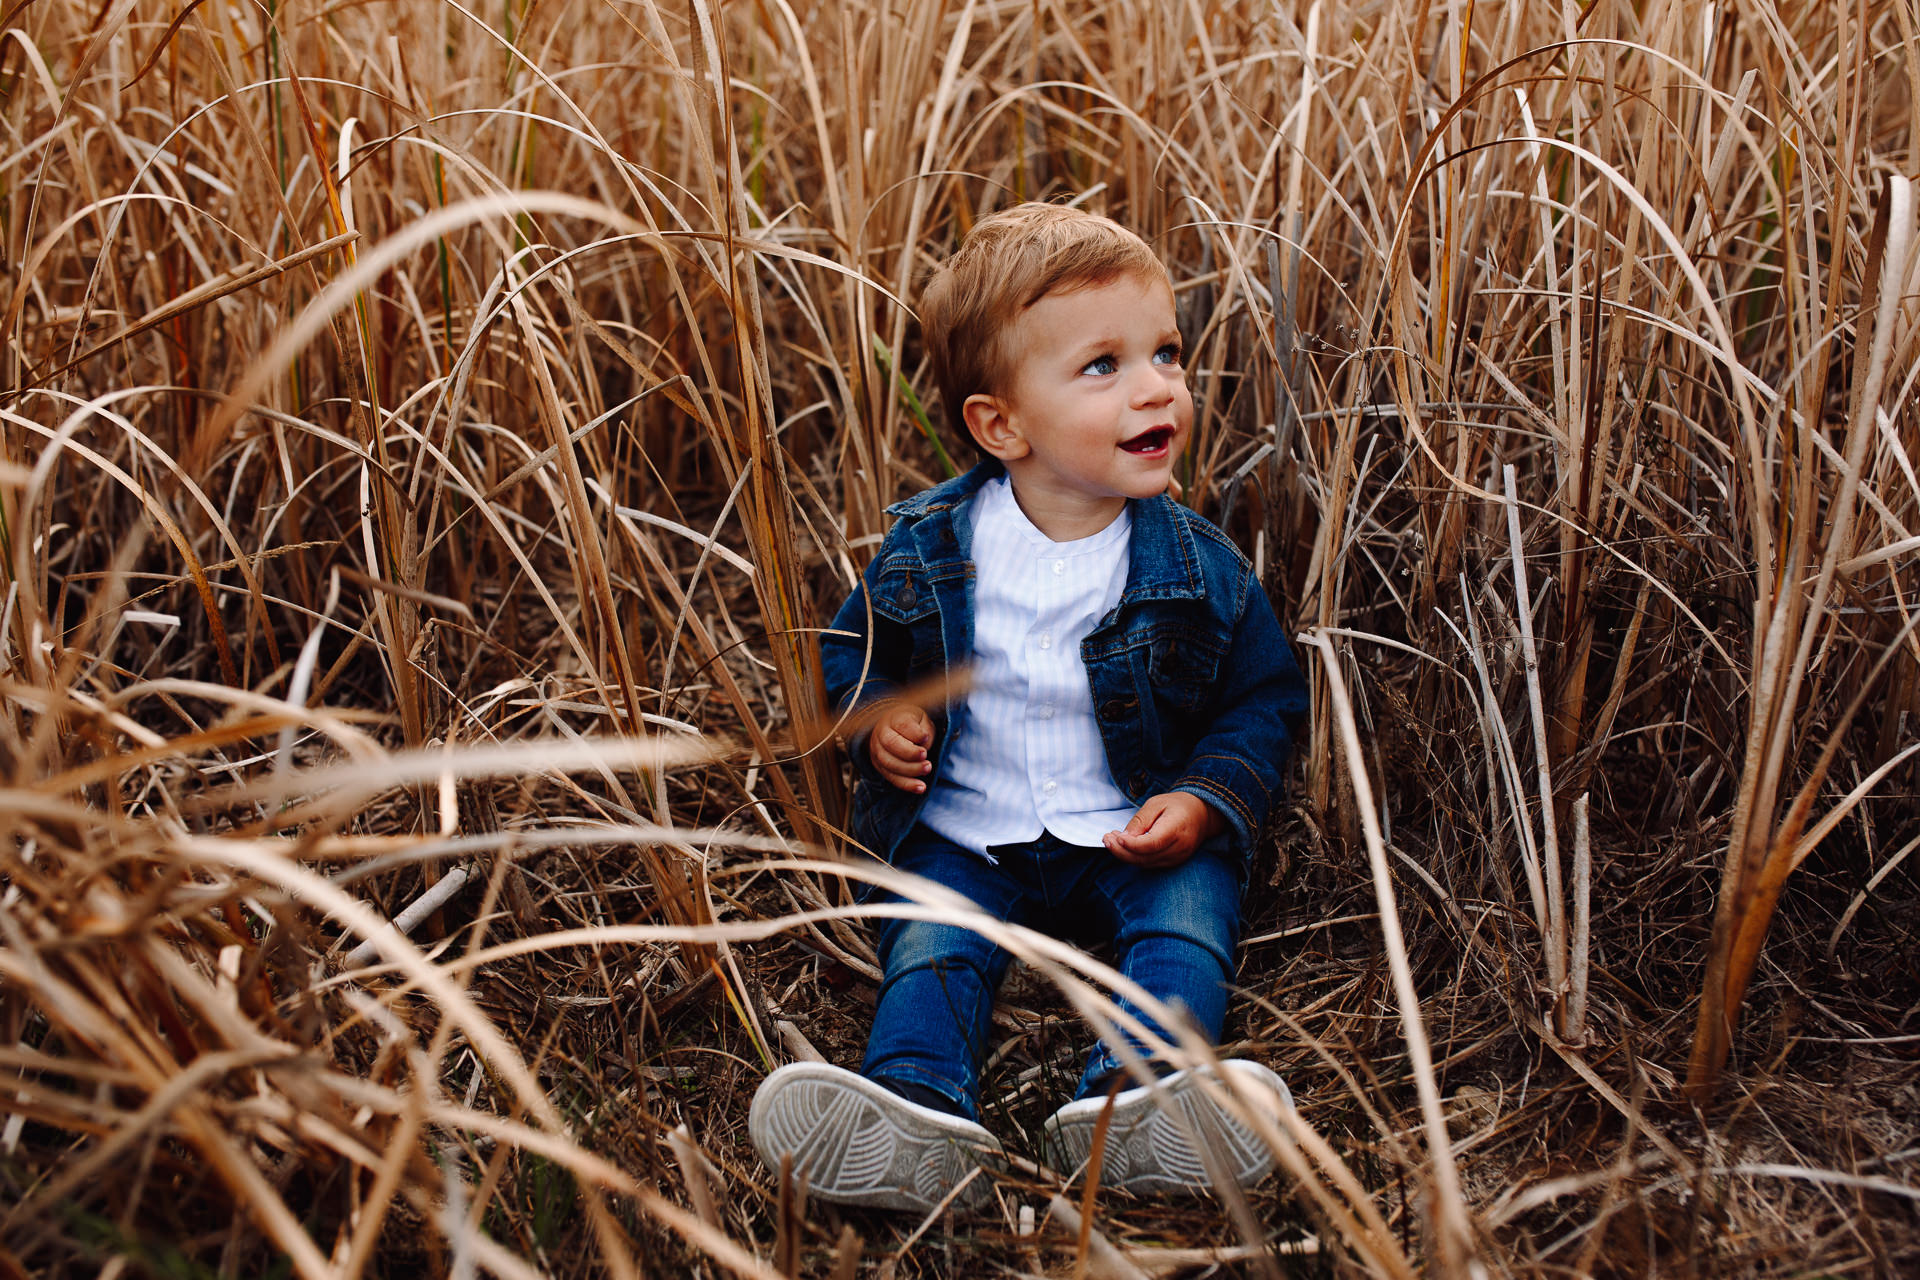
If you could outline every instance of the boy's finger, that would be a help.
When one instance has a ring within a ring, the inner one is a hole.
[[[1147,831],[1134,838],[1132,845],[1135,851],[1144,854],[1157,854],[1165,851],[1178,840],[1178,832],[1162,827]]]
[[[876,760],[875,764],[883,774],[891,779],[904,783],[910,781],[917,783],[926,776],[928,769],[924,764],[909,760]]]
[[[926,759],[926,751],[922,743],[896,730],[887,729],[881,739],[882,749],[903,765],[913,765]]]
[[[1143,835],[1153,830],[1168,809],[1163,797],[1155,796],[1148,799],[1136,812],[1127,825],[1126,832],[1131,835]]]
[[[890,784],[897,788],[918,794],[925,791],[926,783],[922,781],[923,769],[917,764],[876,758],[874,762],[877,769]]]
[[[1175,847],[1161,847],[1151,843],[1143,845],[1137,840],[1120,843],[1126,838],[1117,832],[1109,834],[1107,847],[1109,852],[1120,861],[1150,869],[1173,865],[1184,860],[1185,854]]]
[[[1128,861],[1137,861],[1163,851],[1172,840],[1172,833],[1150,830],[1137,832],[1129,830],[1109,833],[1105,842],[1108,850]],[[1130,821],[1129,828],[1134,825]]]
[[[909,746],[923,749],[931,744],[932,734],[931,721],[921,713],[907,711],[891,721],[882,730]]]

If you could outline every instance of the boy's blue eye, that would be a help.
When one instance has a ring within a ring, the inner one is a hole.
[[[1156,351],[1154,358],[1156,363],[1172,365],[1181,363],[1182,351],[1178,344],[1169,343]]]
[[[1118,371],[1118,363],[1111,355],[1104,355],[1094,359],[1084,368],[1083,372],[1095,375],[1108,375]]]

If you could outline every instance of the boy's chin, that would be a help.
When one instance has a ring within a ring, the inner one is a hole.
[[[1138,482],[1127,485],[1124,496],[1130,499],[1150,499],[1167,492],[1174,483],[1171,468],[1166,469],[1141,477]]]

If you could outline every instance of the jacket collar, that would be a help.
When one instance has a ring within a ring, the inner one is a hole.
[[[1004,466],[998,459],[988,456],[965,473],[889,506],[886,513],[902,518],[917,519],[938,510],[944,510],[966,503],[986,483],[1004,473]]]
[[[1133,525],[1128,584],[1121,600],[1190,599],[1205,595],[1198,548],[1186,512],[1165,494],[1130,502]],[[939,514],[949,520],[989,481],[1005,473],[1001,461],[988,457],[965,473],[889,506],[886,512],[902,519],[916,521]],[[959,542],[963,555],[971,539],[963,535]]]
[[[1152,599],[1193,599],[1205,595],[1197,545],[1190,523],[1192,517],[1165,494],[1131,502],[1133,525],[1128,584],[1122,596],[1123,602]]]

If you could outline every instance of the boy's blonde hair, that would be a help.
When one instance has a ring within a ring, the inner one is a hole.
[[[993,214],[975,225],[953,256],[936,269],[923,288],[920,311],[925,349],[952,429],[964,440],[972,440],[962,409],[970,395],[1002,393],[1016,359],[1009,335],[1018,316],[1049,293],[1099,286],[1125,276],[1139,276],[1171,284],[1164,265],[1140,236],[1107,217],[1064,206],[1029,201]]]

